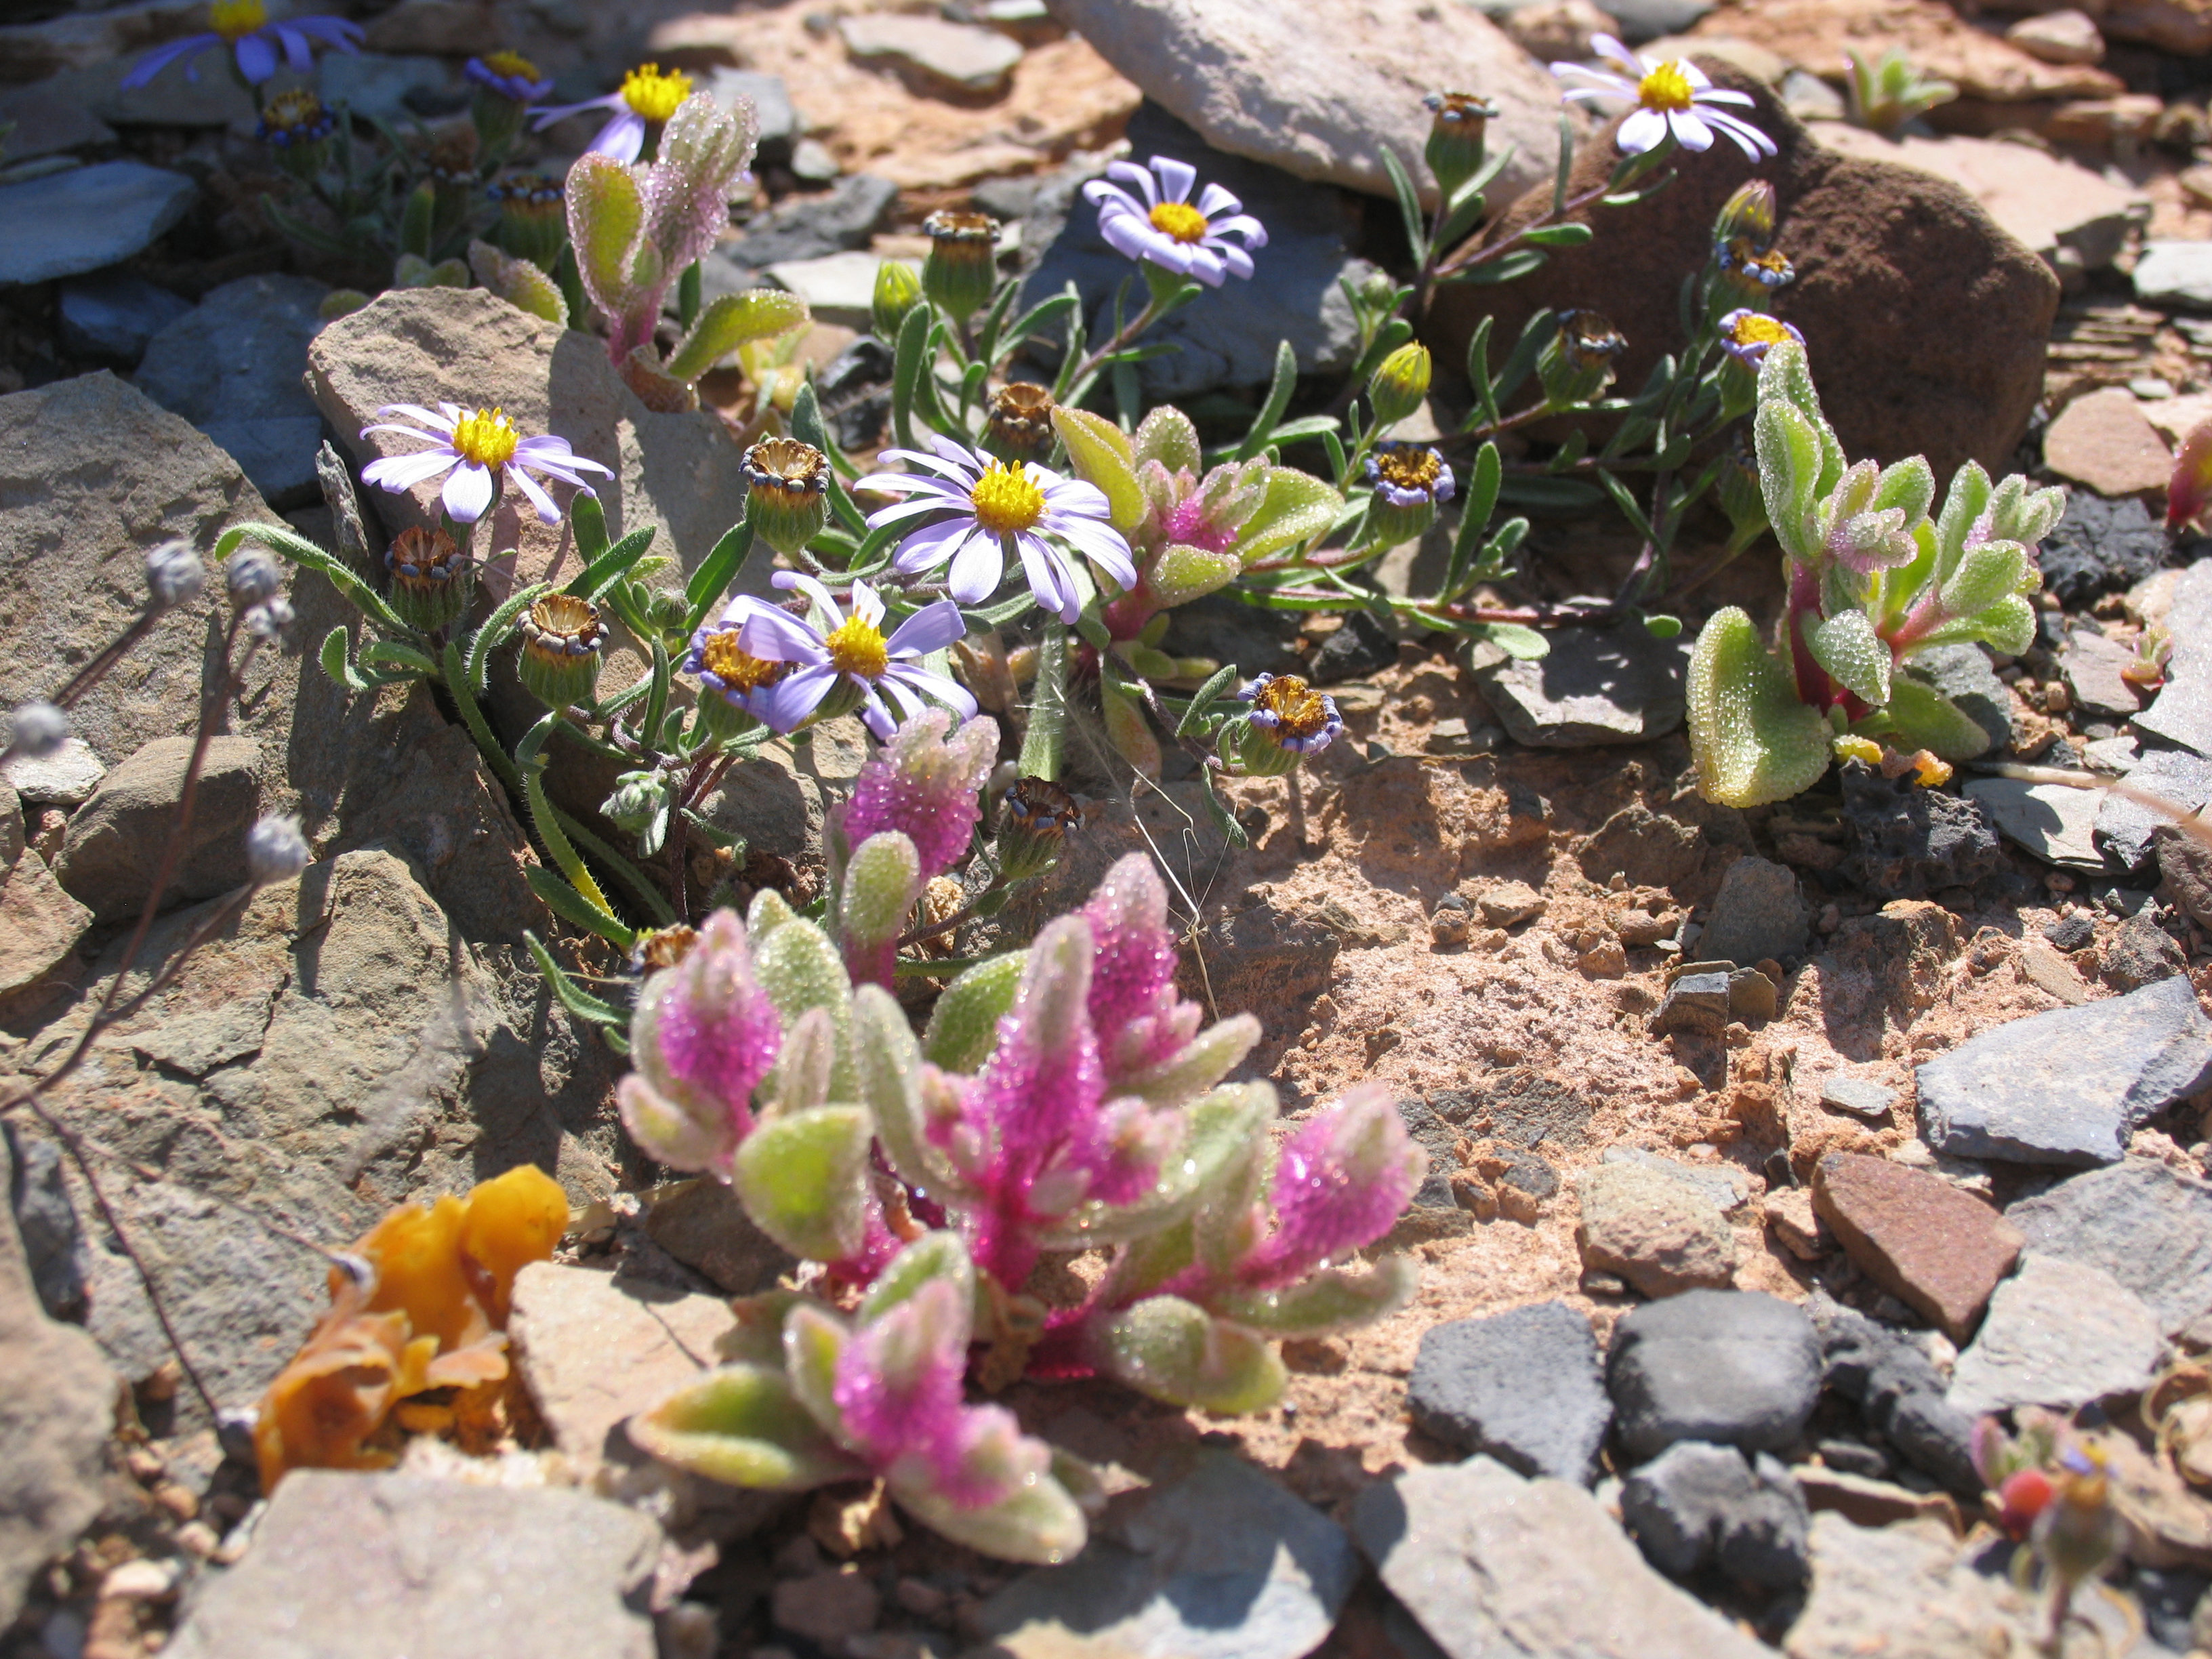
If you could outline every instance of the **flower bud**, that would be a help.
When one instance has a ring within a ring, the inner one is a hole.
[[[470,58],[464,67],[464,77],[477,88],[470,112],[479,140],[487,155],[502,153],[518,137],[529,106],[552,91],[553,81],[542,76],[534,63],[509,50]]]
[[[787,556],[794,556],[823,528],[827,519],[830,464],[823,452],[791,437],[772,437],[757,441],[744,453],[742,464],[748,485],[747,519],[756,536]]]
[[[1428,395],[1432,376],[1432,359],[1428,348],[1417,343],[1409,343],[1389,353],[1375,372],[1367,389],[1379,428],[1387,428],[1412,416]]]
[[[1716,219],[1713,239],[1717,250],[1726,250],[1741,240],[1748,243],[1752,252],[1761,254],[1772,246],[1777,222],[1777,196],[1771,183],[1763,179],[1753,179],[1740,186],[1727,201]]]
[[[495,246],[512,257],[526,259],[550,274],[568,239],[563,185],[560,179],[538,173],[513,173],[488,187],[485,194],[497,206],[499,216],[490,238]]]
[[[1432,124],[1425,156],[1443,196],[1448,199],[1483,165],[1486,123],[1498,115],[1498,107],[1475,94],[1443,90],[1427,94],[1422,101],[1432,112]]]
[[[271,815],[258,821],[249,831],[246,842],[250,877],[257,885],[268,885],[295,878],[305,870],[311,857],[298,817]]]
[[[667,778],[659,769],[629,771],[617,775],[616,789],[601,805],[601,813],[619,828],[638,837],[640,851],[647,857],[659,851],[665,836],[671,804],[671,792]]]
[[[952,320],[962,324],[988,302],[996,283],[996,249],[1000,222],[982,213],[944,210],[927,216],[922,228],[933,242],[921,270],[921,287],[931,301]]]
[[[1055,436],[1051,417],[1055,405],[1048,388],[1032,383],[1014,381],[993,396],[988,406],[981,447],[988,453],[1008,463],[1041,460]]]
[[[251,545],[240,548],[225,564],[225,580],[229,599],[236,608],[245,609],[277,594],[281,588],[281,573],[275,556],[264,549]]]
[[[150,610],[164,612],[196,601],[204,592],[207,574],[204,563],[189,543],[180,539],[163,543],[148,552],[145,562]]]
[[[556,592],[537,599],[517,623],[523,641],[518,667],[523,686],[534,696],[554,710],[592,703],[603,657],[605,630],[595,607],[580,597]]]
[[[465,612],[474,588],[475,563],[444,528],[428,529],[415,527],[402,531],[388,547],[384,559],[391,576],[389,599],[396,612],[411,628],[428,635],[450,625]]]
[[[1435,520],[1438,505],[1453,499],[1456,484],[1452,471],[1435,448],[1411,442],[1386,442],[1376,446],[1364,463],[1363,474],[1373,490],[1368,514],[1368,538],[1374,543],[1392,547],[1420,538]]]
[[[902,260],[886,259],[878,267],[872,301],[872,330],[877,337],[887,343],[895,343],[906,316],[923,300],[922,283],[912,266]]]
[[[70,723],[65,712],[50,702],[38,701],[20,705],[13,713],[9,752],[33,759],[44,759],[58,752],[70,737]]]
[[[1626,341],[1601,313],[1586,308],[1561,313],[1554,338],[1546,345],[1538,360],[1538,375],[1551,408],[1562,409],[1594,400],[1613,381],[1615,360],[1626,349]]]
[[[1291,675],[1261,674],[1237,696],[1251,705],[1250,712],[1226,722],[1217,739],[1218,752],[1233,768],[1249,775],[1281,776],[1294,769],[1301,759],[1325,750],[1346,728],[1332,696],[1314,691],[1302,678]]]
[[[278,638],[290,628],[295,618],[294,608],[282,594],[273,596],[246,610],[241,619],[247,633],[258,640],[268,641]]]
[[[1005,791],[996,850],[1002,874],[1010,884],[1042,872],[1057,861],[1066,834],[1082,826],[1082,811],[1071,793],[1059,783],[1039,777],[1023,776]]]
[[[312,182],[321,173],[329,158],[336,118],[313,91],[296,89],[279,94],[270,100],[258,124],[258,135],[283,171],[302,182]]]

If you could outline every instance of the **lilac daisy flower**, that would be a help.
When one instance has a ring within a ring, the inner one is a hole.
[[[120,81],[122,89],[142,88],[173,63],[185,62],[186,80],[198,82],[199,76],[195,59],[208,50],[225,46],[232,49],[239,73],[249,85],[258,86],[270,79],[278,70],[280,47],[284,63],[302,73],[313,69],[313,45],[317,42],[356,55],[365,33],[359,25],[338,17],[314,16],[270,21],[264,0],[213,0],[209,11],[211,30],[165,44],[145,55]]]
[[[1709,77],[1692,63],[1678,58],[1658,61],[1640,58],[1609,33],[1591,36],[1592,50],[1624,72],[1617,74],[1571,63],[1554,62],[1548,67],[1559,78],[1579,77],[1591,84],[1575,87],[1562,94],[1566,100],[1617,98],[1631,99],[1639,106],[1620,125],[1616,143],[1624,153],[1644,153],[1655,149],[1670,136],[1685,149],[1699,153],[1711,148],[1716,130],[1728,137],[1753,161],[1778,154],[1776,143],[1746,121],[1716,106],[1723,105],[1752,106],[1754,100],[1747,94],[1713,88]]]
[[[926,473],[878,473],[860,480],[854,489],[906,492],[908,498],[868,518],[872,528],[939,513],[945,514],[907,536],[895,556],[895,568],[909,576],[951,563],[947,586],[956,601],[972,607],[989,599],[1003,577],[1008,543],[1018,556],[1033,595],[1044,610],[1072,623],[1082,610],[1073,568],[1060,544],[1074,549],[1128,592],[1139,580],[1127,541],[1108,523],[1109,500],[1097,487],[1024,462],[1000,462],[937,436],[934,456],[904,448],[885,450],[882,459],[912,462]]]
[[[1099,232],[1113,248],[1133,259],[1146,260],[1215,287],[1222,286],[1226,274],[1249,279],[1255,270],[1249,250],[1266,246],[1268,237],[1260,221],[1242,211],[1241,200],[1218,184],[1208,183],[1195,206],[1188,200],[1197,179],[1196,169],[1182,161],[1156,155],[1146,167],[1121,160],[1109,165],[1108,176],[1132,185],[1143,193],[1143,202],[1107,180],[1093,180],[1084,186],[1085,198],[1099,206]],[[1224,239],[1231,233],[1243,237],[1243,248]]]
[[[1805,344],[1804,336],[1796,326],[1749,307],[1740,307],[1725,313],[1719,320],[1720,343],[1732,357],[1753,369],[1759,368],[1770,347],[1788,340],[1802,348]]]
[[[555,86],[550,77],[544,77],[533,62],[512,51],[499,51],[484,57],[468,58],[464,67],[464,77],[473,84],[519,104],[532,104],[546,96]]]
[[[540,473],[596,495],[579,473],[586,471],[611,477],[608,467],[574,454],[568,440],[551,435],[523,437],[500,409],[468,412],[454,404],[441,403],[436,411],[410,404],[380,407],[380,415],[406,416],[433,430],[392,422],[364,428],[362,435],[391,431],[434,441],[430,450],[377,459],[362,470],[363,481],[399,494],[441,474],[448,474],[441,493],[445,512],[456,524],[473,524],[491,507],[503,483],[512,481],[531,501],[543,524],[558,524],[561,512],[532,472]]]
[[[532,131],[540,131],[568,117],[587,110],[605,109],[615,112],[614,117],[598,133],[588,148],[590,152],[605,155],[625,164],[635,162],[641,153],[648,126],[664,126],[692,91],[691,77],[678,70],[662,72],[657,64],[647,63],[629,72],[617,92],[580,103],[543,108],[532,116]]]
[[[881,628],[886,606],[866,581],[854,582],[850,614],[844,612],[823,583],[803,573],[779,572],[772,578],[776,586],[803,592],[831,624],[825,629],[754,597],[738,596],[723,614],[722,627],[738,626],[740,648],[756,659],[796,664],[795,672],[752,690],[747,705],[755,716],[779,732],[789,733],[810,719],[842,680],[856,690],[863,720],[880,741],[891,740],[898,720],[887,701],[902,705],[902,713],[918,713],[926,707],[925,697],[956,710],[963,720],[975,717],[978,707],[969,693],[952,680],[920,666],[921,659],[957,641],[966,632],[956,603],[939,600],[907,618],[886,638]]]
[[[1328,747],[1346,727],[1333,696],[1311,690],[1306,681],[1297,676],[1263,673],[1237,696],[1252,705],[1249,723],[1266,732],[1280,749],[1301,755],[1317,754]]]

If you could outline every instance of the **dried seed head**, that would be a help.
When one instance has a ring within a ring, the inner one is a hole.
[[[295,878],[304,871],[311,857],[298,817],[271,815],[260,819],[247,834],[246,843],[249,873],[257,884],[266,885]]]
[[[34,759],[48,758],[61,748],[70,736],[70,724],[66,712],[51,703],[40,701],[20,705],[12,716],[12,736],[9,747],[14,753]]]
[[[204,590],[206,567],[189,542],[178,539],[163,543],[147,553],[145,565],[151,610],[165,612],[198,599]]]

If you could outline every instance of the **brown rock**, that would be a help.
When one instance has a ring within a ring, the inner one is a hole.
[[[0,997],[34,983],[66,959],[92,919],[90,912],[60,888],[38,851],[27,844],[26,827],[13,787],[0,778]]]
[[[2119,496],[2165,489],[2172,473],[2173,456],[2142,411],[2135,395],[2124,387],[2107,386],[2072,400],[2051,422],[2044,440],[2045,461],[2052,473],[2106,496]]]
[[[2201,927],[2212,929],[2212,848],[2176,825],[2160,825],[2152,834],[2161,880],[2160,896],[2179,906]]]
[[[1734,1231],[1712,1199],[1694,1185],[1661,1171],[1634,1164],[1604,1164],[1584,1171],[1579,1183],[1581,1216],[1577,1236],[1585,1271],[1617,1274],[1646,1295],[1658,1297],[1698,1287],[1726,1288],[1733,1283],[1736,1255]]]
[[[2166,111],[2163,101],[2154,94],[2124,94],[2109,98],[2073,100],[2059,105],[2039,124],[2039,134],[2053,143],[2097,149],[2148,141]]]
[[[2106,52],[2105,41],[2094,21],[2086,12],[2069,8],[2020,20],[2005,30],[2005,40],[2044,63],[2061,65],[2093,64],[2101,62]]]
[[[2102,28],[2108,38],[2151,45],[2176,54],[2199,55],[2212,51],[2212,0],[2111,0],[2102,17]]]
[[[735,1297],[771,1290],[781,1274],[796,1269],[796,1260],[757,1227],[728,1186],[719,1181],[704,1176],[660,1192],[647,1212],[644,1222],[649,1237],[678,1260],[703,1273],[717,1285]]]
[[[772,1597],[772,1618],[777,1626],[836,1650],[849,1638],[872,1629],[880,1612],[880,1597],[867,1578],[854,1570],[842,1572],[823,1572],[777,1584]]]
[[[1875,1157],[1837,1153],[1822,1158],[1815,1170],[1813,1191],[1815,1210],[1829,1224],[1854,1262],[1878,1284],[1938,1325],[1954,1342],[1968,1342],[1998,1283],[2011,1269],[2025,1243],[2020,1232],[1988,1206],[1934,1176]]]
[[[1879,1527],[1926,1518],[1941,1521],[1955,1534],[1964,1534],[1964,1520],[1955,1499],[1943,1492],[1917,1492],[1887,1481],[1811,1463],[1794,1467],[1791,1471],[1809,1510],[1838,1512],[1859,1527]]]
[[[1518,6],[1498,21],[1506,34],[1539,61],[1584,58],[1590,55],[1590,40],[1594,33],[1619,34],[1620,25],[1590,0],[1537,0],[1537,3]]]
[[[1716,82],[1750,93],[1756,103],[1745,117],[1778,141],[1779,156],[1754,167],[1726,143],[1697,158],[1668,189],[1632,208],[1602,210],[1590,247],[1559,250],[1533,276],[1504,287],[1446,286],[1433,304],[1425,331],[1445,362],[1457,363],[1480,318],[1494,313],[1493,338],[1510,342],[1536,308],[1591,307],[1607,314],[1631,343],[1618,367],[1622,387],[1640,386],[1660,355],[1680,347],[1675,281],[1651,281],[1650,271],[1694,271],[1708,258],[1713,219],[1730,192],[1753,175],[1771,179],[1780,198],[1780,245],[1799,272],[1776,309],[1806,334],[1824,408],[1849,455],[1891,461],[1923,453],[1941,477],[1970,458],[2002,472],[2041,392],[2045,342],[2060,296],[2056,277],[1959,188],[1905,168],[1839,155],[1815,141],[1770,91],[1723,63],[1705,62]],[[1579,148],[1569,190],[1599,188],[1616,161],[1609,131]],[[1512,204],[1492,234],[1510,234],[1549,207],[1548,183]]]
[[[1764,1218],[1778,1240],[1797,1259],[1810,1261],[1817,1259],[1832,1247],[1833,1240],[1820,1223],[1809,1193],[1802,1188],[1789,1188],[1768,1194],[1763,1201]]]
[[[1949,6],[1935,0],[1768,0],[1758,6],[1727,7],[1709,15],[1694,32],[1723,33],[1762,43],[1814,74],[1833,76],[1853,49],[1871,60],[1893,45],[1921,71],[1951,82],[1960,88],[1962,103],[2014,103],[2112,95],[2124,89],[2116,75],[2083,65],[2048,64],[1993,34],[1973,27]],[[1948,126],[1954,124],[1938,108],[1935,119]]]

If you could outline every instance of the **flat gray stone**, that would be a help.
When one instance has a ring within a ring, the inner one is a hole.
[[[1979,644],[1966,643],[1935,647],[1914,655],[1908,672],[1915,678],[1936,688],[1988,733],[1993,748],[2001,750],[2011,743],[2013,733],[2008,690],[1998,678],[1988,653]]]
[[[2212,663],[2195,661],[2170,668],[2170,677],[2149,708],[2136,714],[2131,722],[2137,731],[2181,746],[2202,757],[2212,757]]]
[[[2103,794],[2095,825],[2095,842],[2110,860],[2134,873],[2148,868],[2155,853],[2152,841],[2160,826],[2173,822],[2174,817],[2114,793]],[[2194,812],[2212,799],[2212,761],[2183,750],[2157,750],[2144,755],[2127,774],[2129,784],[2172,803],[2185,813]]]
[[[1925,1519],[1872,1528],[1857,1526],[1838,1512],[1815,1514],[1809,1531],[1814,1582],[1803,1611],[1783,1642],[1786,1659],[1956,1659],[1962,1655],[1990,1650],[2027,1653],[2038,1650],[2048,1620],[2040,1601],[2014,1587],[2002,1571],[1982,1571],[1978,1545],[1961,1542],[1941,1520]]]
[[[1686,708],[1684,682],[1689,651],[1687,639],[1660,640],[1638,623],[1608,629],[1565,628],[1549,633],[1550,652],[1533,661],[1509,658],[1476,671],[1477,687],[1513,738],[1531,746],[1570,748],[1646,741],[1679,728]]]
[[[2092,769],[2124,776],[2141,761],[2139,739],[2131,735],[2124,734],[2112,738],[2092,740],[2081,745],[2082,758]]]
[[[1613,1414],[1604,1387],[1599,1351],[1586,1316],[1556,1301],[1434,1326],[1424,1334],[1407,1386],[1407,1403],[1416,1425],[1447,1443],[1495,1457],[1515,1471],[1589,1485],[1596,1472],[1596,1457]]]
[[[1770,958],[1778,962],[1804,953],[1812,915],[1802,896],[1796,871],[1759,857],[1748,856],[1739,859],[1726,871],[1698,945],[1701,955],[1747,966]]]
[[[1302,1659],[1326,1639],[1359,1571],[1351,1541],[1333,1521],[1232,1453],[1201,1448],[1183,1473],[1116,1504],[1093,1528],[1091,1543],[1073,1563],[1027,1572],[981,1605],[977,1621],[996,1652],[1030,1659],[1085,1653],[1137,1659]]]
[[[1693,1188],[1723,1212],[1734,1212],[1750,1200],[1749,1182],[1742,1171],[1728,1164],[1695,1164],[1667,1157],[1643,1147],[1617,1144],[1606,1148],[1601,1160],[1604,1164],[1632,1165],[1654,1171]]]
[[[345,105],[356,118],[378,119],[404,129],[416,114],[407,98],[414,91],[443,91],[452,82],[452,70],[444,60],[434,57],[331,52],[323,55],[318,70],[319,94],[327,106]]]
[[[1749,1457],[1735,1448],[1685,1440],[1628,1475],[1620,1492],[1621,1515],[1650,1565],[1677,1578],[1716,1567],[1730,1580],[1772,1592],[1794,1588],[1807,1577],[1808,1516],[1805,1500],[1786,1467],[1768,1453]]]
[[[1760,1659],[1771,1650],[1654,1571],[1598,1502],[1575,1485],[1551,1480],[1527,1480],[1486,1456],[1459,1464],[1418,1467],[1369,1486],[1354,1503],[1354,1533],[1384,1583],[1448,1659],[1648,1659],[1656,1655],[1697,1655],[1701,1659]]]
[[[173,836],[173,824],[196,739],[181,736],[155,739],[116,768],[72,818],[54,870],[62,884],[101,921],[115,921],[141,911]],[[259,814],[260,746],[250,738],[217,737],[208,744],[196,792],[190,843],[183,848],[164,896],[167,902],[210,898],[247,880],[245,836]]]
[[[140,252],[183,218],[198,192],[191,177],[131,161],[112,161],[0,188],[0,286],[44,282],[106,268]]]
[[[782,76],[758,71],[718,66],[709,73],[703,88],[726,108],[734,108],[739,99],[750,102],[757,123],[758,138],[757,161],[772,163],[788,162],[804,126]]]
[[[2132,273],[2136,298],[2150,305],[2168,304],[2212,311],[2212,244],[2184,240],[2146,241]]]
[[[2070,1177],[2042,1194],[2014,1203],[2005,1213],[2037,1255],[2087,1264],[2106,1273],[2153,1308],[2167,1335],[2176,1335],[2212,1310],[2212,1187],[2154,1159],[2131,1158]]]
[[[882,258],[870,252],[855,250],[804,259],[779,262],[769,267],[766,274],[770,283],[804,297],[815,319],[863,330],[872,325],[874,285]]]
[[[2031,1404],[2066,1409],[2116,1395],[2139,1393],[2152,1381],[2163,1346],[2159,1316],[2117,1279],[2099,1267],[2054,1256],[2029,1254],[2015,1276],[1999,1285],[1975,1340],[1959,1356],[1947,1397],[1951,1407],[1970,1416]]]
[[[64,342],[72,351],[125,364],[137,364],[155,333],[193,309],[191,301],[167,289],[121,271],[102,271],[63,284],[58,305]]]
[[[2042,1012],[1990,1029],[1917,1068],[1922,1133],[1935,1150],[1949,1155],[2044,1164],[2087,1166],[2117,1162],[2135,1127],[2175,1100],[2197,1091],[2212,1077],[2212,1031],[2185,975],[2178,975],[2119,996]]]
[[[720,244],[702,262],[702,290],[707,297],[760,285],[760,273],[781,262],[813,259],[842,252],[866,250],[874,234],[886,223],[896,205],[898,191],[890,180],[861,173],[842,179],[830,191],[817,194],[795,194],[748,222],[739,237]]]
[[[2059,654],[2060,669],[2076,707],[2093,714],[2124,718],[2134,715],[2142,701],[2133,684],[2124,677],[2122,671],[2136,660],[2136,653],[2091,627],[2078,627],[2072,630]]]
[[[252,1545],[240,1564],[205,1583],[164,1652],[183,1659],[470,1659],[486,1654],[558,1653],[582,1659],[654,1659],[653,1624],[643,1607],[662,1546],[659,1528],[639,1511],[569,1490],[477,1486],[406,1475],[302,1469],[286,1475],[255,1528]]]
[[[1696,1290],[1633,1310],[1616,1326],[1608,1359],[1608,1387],[1614,1401],[1620,1441],[1633,1457],[1646,1460],[1680,1440],[1699,1440],[1738,1446],[1748,1451],[1788,1449],[1803,1427],[1820,1390],[1823,1371],[1820,1344],[1803,1309],[1761,1292]]]
[[[939,16],[878,13],[842,18],[837,27],[849,56],[862,62],[887,61],[922,78],[969,94],[991,94],[1000,90],[1024,55],[1022,46],[1006,35],[990,29],[947,21]]]
[[[2008,778],[1974,777],[1963,783],[1962,794],[1985,807],[2001,835],[2039,860],[2055,866],[2102,871],[2106,864],[2094,836],[2103,798],[2098,792],[2052,783],[2037,784]]]
[[[166,326],[149,341],[136,379],[142,390],[163,406],[191,421],[234,458],[265,500],[281,507],[319,498],[313,459],[321,442],[323,416],[303,383],[309,345],[324,325],[319,308],[326,289],[305,276],[271,275],[242,278],[210,290],[196,310]]]
[[[1870,1121],[1887,1121],[1899,1097],[1898,1091],[1869,1080],[1833,1073],[1821,1082],[1820,1104]]]
[[[1680,1030],[1716,1036],[1724,1030],[1730,1018],[1729,971],[1686,972],[1673,980],[1650,1021],[1650,1030],[1656,1036]]]

